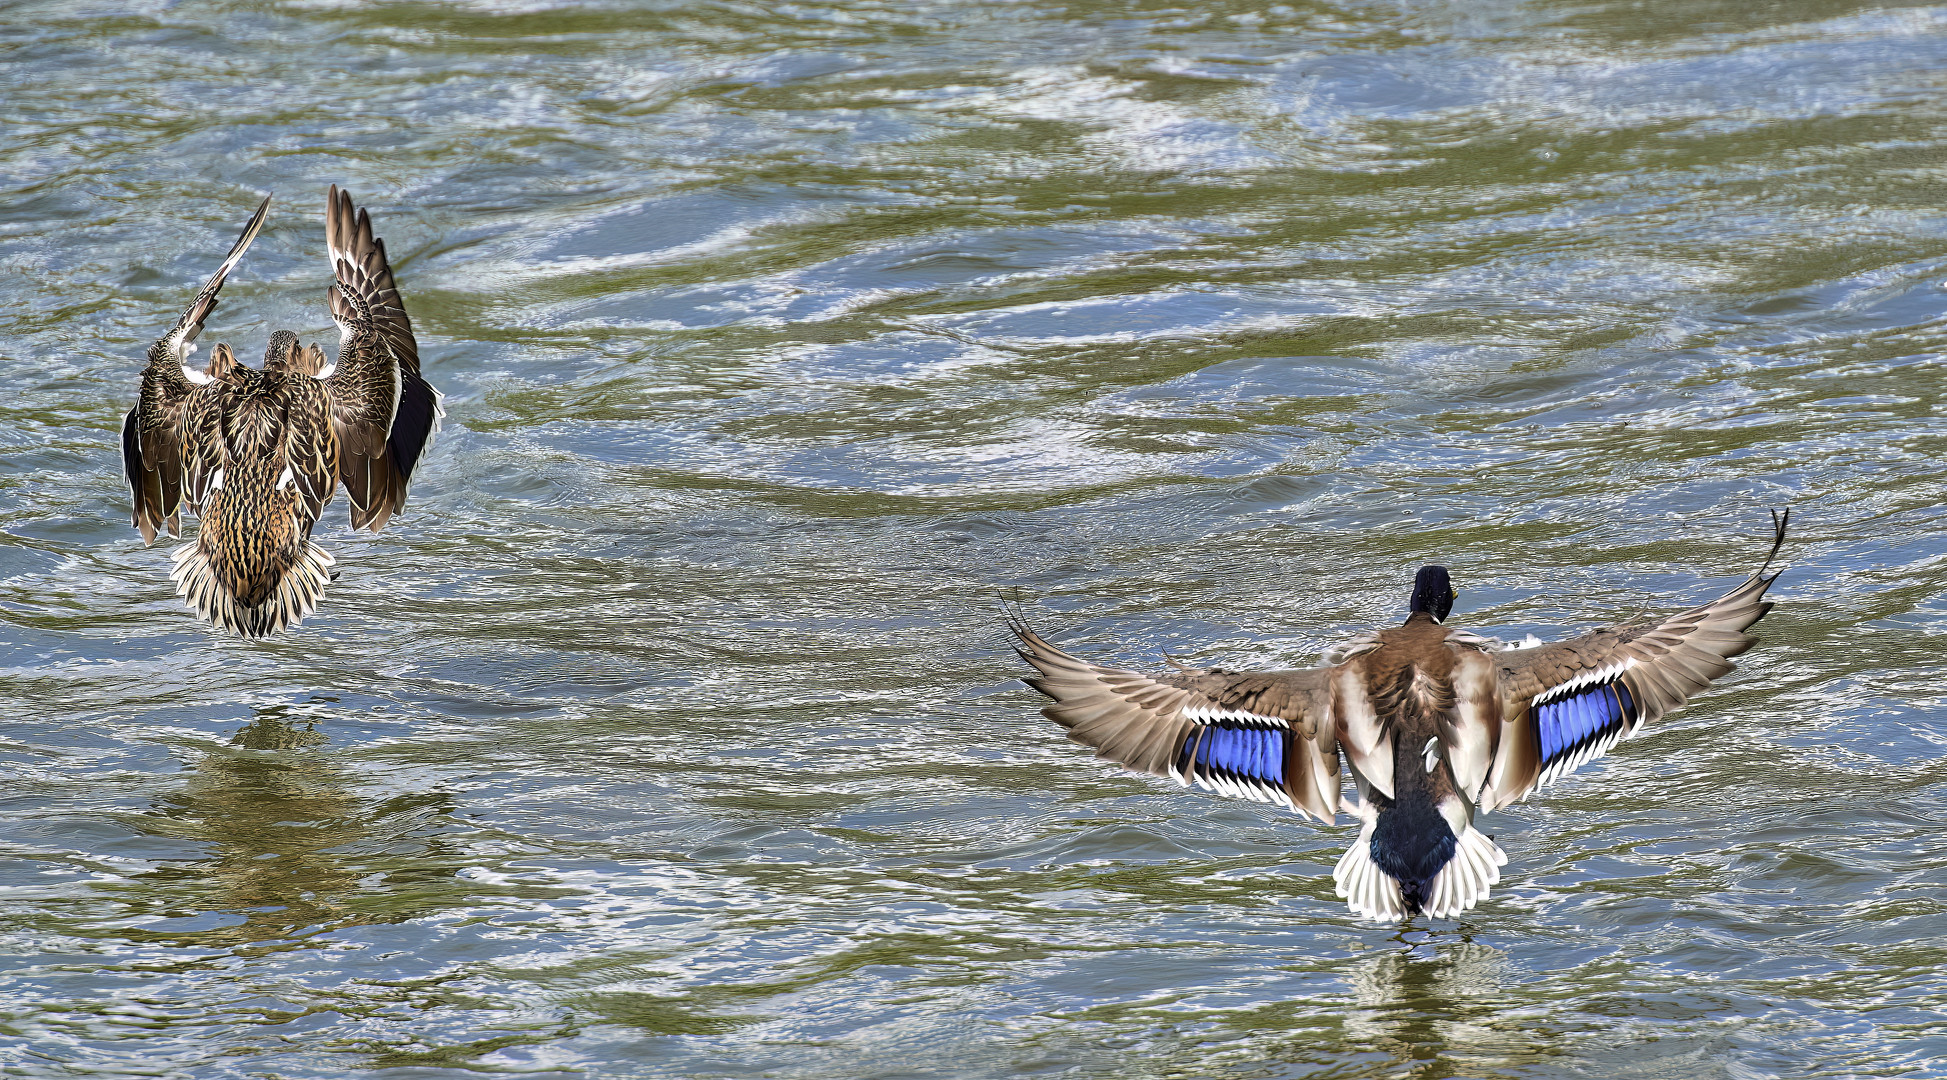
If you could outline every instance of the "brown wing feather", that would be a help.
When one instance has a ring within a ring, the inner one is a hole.
[[[1782,544],[1790,515],[1774,512],[1774,541],[1763,565],[1736,588],[1709,603],[1657,620],[1642,620],[1600,629],[1563,642],[1497,653],[1503,728],[1481,805],[1489,810],[1526,796],[1546,777],[1535,716],[1538,700],[1552,700],[1582,688],[1622,687],[1616,696],[1618,720],[1594,738],[1579,757],[1556,764],[1550,776],[1560,775],[1599,755],[1615,742],[1634,735],[1643,725],[1677,709],[1712,682],[1735,669],[1730,659],[1746,651],[1757,639],[1744,632],[1773,608],[1764,596],[1779,574],[1766,574]]]
[[[327,243],[339,291],[333,297],[333,313],[343,326],[348,319],[369,320],[370,328],[385,338],[392,353],[407,372],[418,374],[420,367],[416,341],[387,257],[383,240],[375,237],[367,210],[355,208],[350,194],[332,186],[328,194]],[[362,301],[363,312],[345,302],[347,292]]]
[[[335,372],[329,379],[332,423],[339,445],[338,468],[350,502],[353,527],[379,531],[405,503],[411,470],[437,423],[437,394],[419,376],[420,366],[416,343],[382,241],[374,236],[369,215],[334,185],[327,194],[327,243],[335,281],[328,291],[328,303],[341,331],[341,349]],[[410,433],[395,433],[403,401],[410,403]]]
[[[1224,784],[1196,764],[1195,742],[1215,726],[1241,722],[1249,726],[1276,726],[1284,731],[1284,784],[1277,800],[1321,821],[1334,822],[1339,803],[1338,756],[1328,669],[1251,673],[1193,670],[1154,676],[1092,664],[1053,646],[1018,619],[1009,623],[1020,642],[1017,653],[1040,673],[1026,682],[1052,700],[1043,714],[1068,730],[1069,739],[1094,748],[1097,757],[1117,762],[1131,769],[1188,783],[1195,780],[1227,793],[1259,798],[1267,793],[1248,785]]]
[[[179,365],[186,360],[207,319],[217,305],[221,288],[261,229],[271,201],[268,195],[261,202],[241,234],[217,269],[204,284],[171,331],[157,342],[151,353],[151,360],[155,358],[155,348],[165,349]]]
[[[217,306],[219,291],[261,229],[271,200],[265,197],[215,272],[208,278],[169,332],[150,345],[137,403],[124,420],[122,457],[133,500],[132,524],[150,544],[160,531],[179,536],[183,472],[183,405],[197,388],[181,370],[209,316]]]
[[[123,438],[125,471],[132,493],[132,525],[140,531],[147,545],[163,530],[170,536],[180,536],[180,514],[184,468],[182,439],[185,402],[196,389],[170,361],[176,379],[172,380],[154,363],[143,374],[138,401],[125,418]]]

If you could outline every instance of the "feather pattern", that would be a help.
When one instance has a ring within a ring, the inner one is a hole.
[[[1775,513],[1771,550],[1759,570],[1721,598],[1666,618],[1622,623],[1560,642],[1508,648],[1493,639],[1445,626],[1420,608],[1400,627],[1373,631],[1329,652],[1320,668],[1255,673],[1186,668],[1151,676],[1095,664],[1058,649],[1010,612],[1017,653],[1037,671],[1026,682],[1051,700],[1042,711],[1102,759],[1230,796],[1283,805],[1329,824],[1343,805],[1362,821],[1360,833],[1333,872],[1338,892],[1357,915],[1388,921],[1419,913],[1454,918],[1488,896],[1508,856],[1473,825],[1475,818],[1573,770],[1676,707],[1733,668],[1729,660],[1755,642],[1745,631],[1771,609],[1764,596],[1778,575],[1770,572],[1790,515]],[[1341,759],[1359,796],[1357,803],[1339,798]]]
[[[190,402],[191,428],[198,438],[187,445],[201,514],[197,541],[177,549],[173,574],[180,595],[206,620],[226,632],[255,637],[286,630],[315,609],[328,578],[332,557],[310,541],[310,532],[335,488],[336,445],[323,386],[309,374],[289,368],[296,336],[280,331],[273,339],[263,371],[233,364]]]
[[[191,372],[185,365],[207,320],[216,307],[221,289],[263,226],[271,200],[264,198],[215,272],[209,277],[171,329],[149,347],[137,402],[125,418],[123,429],[123,461],[132,496],[132,523],[149,545],[160,532],[179,537],[183,471],[181,451],[183,410],[190,396],[211,380],[207,373]]]
[[[272,334],[261,370],[238,363],[228,345],[215,345],[205,370],[193,371],[185,363],[224,282],[263,225],[270,199],[265,199],[228,255],[169,333],[152,345],[137,404],[123,421],[122,454],[134,501],[133,523],[150,543],[160,531],[180,536],[179,506],[200,515],[197,539],[175,550],[173,577],[188,604],[219,629],[251,637],[286,630],[317,608],[334,560],[309,538],[341,481],[351,497],[353,526],[380,529],[404,504],[408,479],[443,416],[439,395],[420,375],[418,350],[382,242],[373,235],[369,216],[333,186],[327,199],[327,242],[335,277],[327,296],[343,340],[337,363],[287,330]]]
[[[1490,773],[1477,796],[1483,809],[1491,810],[1518,800],[1605,754],[1612,746],[1639,733],[1645,725],[1677,709],[1715,680],[1735,669],[1731,659],[1748,650],[1758,639],[1744,632],[1773,608],[1765,596],[1779,574],[1769,571],[1784,540],[1790,514],[1774,511],[1772,547],[1760,568],[1727,593],[1711,602],[1657,620],[1639,619],[1596,630],[1568,640],[1495,653],[1502,712]]]
[[[350,502],[352,528],[379,531],[405,503],[410,475],[444,415],[438,393],[421,376],[417,345],[382,242],[374,234],[369,215],[334,185],[328,192],[326,232],[334,283],[327,291],[328,305],[341,333],[340,353],[328,378],[333,424],[341,448],[340,477]]]

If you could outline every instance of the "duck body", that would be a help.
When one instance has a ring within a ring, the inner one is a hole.
[[[1370,823],[1353,849],[1363,860],[1398,882],[1404,907],[1410,912],[1432,907],[1439,877],[1454,859],[1462,837],[1471,831],[1474,805],[1462,795],[1443,757],[1426,753],[1439,745],[1442,731],[1459,727],[1454,672],[1468,666],[1468,659],[1448,644],[1446,630],[1425,613],[1416,613],[1401,627],[1380,632],[1377,649],[1348,661],[1351,687],[1379,687],[1381,695],[1366,695],[1363,706],[1374,729],[1387,728],[1364,760],[1389,772],[1376,784],[1356,763],[1351,768],[1362,806],[1370,806]],[[1348,716],[1359,710],[1362,703],[1347,702]]]
[[[1478,806],[1478,785],[1456,774],[1448,745],[1500,718],[1495,669],[1485,650],[1486,640],[1471,634],[1451,632],[1427,611],[1412,613],[1403,626],[1377,631],[1339,666],[1337,712],[1346,718],[1341,751],[1359,799],[1346,805],[1363,822],[1363,829],[1334,872],[1341,894],[1353,898],[1355,908],[1391,917],[1422,912],[1452,916],[1487,895],[1507,856],[1472,825]]]
[[[200,517],[197,539],[172,554],[177,590],[206,622],[231,633],[257,638],[287,629],[315,610],[331,577],[332,556],[311,541],[312,530],[341,482],[348,492],[353,527],[377,530],[405,503],[408,479],[442,416],[437,392],[420,376],[417,349],[381,242],[373,236],[369,217],[333,186],[327,200],[327,239],[335,278],[326,296],[342,337],[336,364],[288,330],[273,333],[261,370],[240,364],[227,344],[216,345],[206,368],[197,371],[186,362],[223,284],[263,224],[270,200],[266,198],[225,260],[171,331],[150,347],[138,398],[123,424],[123,454],[134,503],[132,522],[148,543],[161,533],[180,536],[180,510],[186,507]]]
[[[296,334],[281,330],[274,335],[261,371],[236,363],[226,345],[214,349],[209,382],[197,388],[184,405],[187,500],[200,517],[197,541],[176,550],[172,574],[182,595],[214,626],[245,636],[263,636],[284,629],[314,611],[329,580],[333,557],[309,539],[315,524],[334,491],[338,456],[326,388],[315,373],[323,358],[315,349],[298,350]]]
[[[1365,633],[1330,650],[1319,668],[1269,672],[1186,669],[1152,676],[1094,664],[1056,648],[1017,618],[1018,653],[1038,671],[1027,683],[1052,700],[1042,711],[1102,759],[1232,796],[1279,804],[1329,825],[1343,809],[1360,822],[1360,831],[1333,871],[1338,893],[1356,914],[1388,922],[1416,914],[1455,918],[1489,895],[1507,855],[1474,825],[1477,816],[1520,799],[1598,756],[1733,669],[1730,659],[1755,643],[1744,631],[1771,609],[1764,596],[1777,574],[1765,574],[1783,539],[1787,516],[1775,514],[1773,544],[1763,568],[1718,600],[1663,618],[1631,620],[1562,641],[1518,648],[1443,624],[1454,595],[1441,566],[1422,568],[1404,624]],[[1340,762],[1355,788],[1356,802],[1341,796]]]

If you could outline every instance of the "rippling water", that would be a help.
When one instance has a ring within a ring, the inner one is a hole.
[[[0,1064],[11,1076],[434,1077],[482,1071],[616,1077],[1947,1077],[1947,838],[1943,346],[1947,341],[1947,7],[1791,2],[1200,3],[327,3],[24,3],[0,25],[8,123],[0,133],[0,617],[8,714],[0,725]],[[1378,929],[1349,917],[1326,875],[1350,833],[1109,771],[1039,718],[1000,630],[995,593],[1017,590],[1060,641],[1129,663],[1303,664],[1338,636],[1401,617],[1410,568],[1437,559],[1456,568],[1462,626],[1546,635],[1715,595],[1761,558],[1769,505],[1802,520],[1763,643],[1717,691],[1574,778],[1488,821],[1513,859],[1495,896],[1461,922]],[[303,631],[267,644],[214,639],[171,595],[166,555],[130,530],[113,437],[147,343],[172,320],[265,191],[280,201],[206,336],[254,356],[276,326],[327,340],[320,204],[328,181],[349,185],[380,223],[449,417],[404,514],[380,537],[320,528],[345,573]]]

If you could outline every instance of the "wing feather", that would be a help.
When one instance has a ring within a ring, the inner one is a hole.
[[[232,272],[260,231],[266,219],[271,199],[267,195],[259,205],[243,231],[215,272],[207,280],[169,333],[157,342],[151,353],[152,360],[156,349],[163,349],[179,365],[186,361],[207,319],[217,306],[219,293],[228,276]]]
[[[1773,545],[1760,568],[1732,590],[1713,601],[1655,621],[1639,621],[1600,629],[1562,642],[1497,654],[1502,720],[1500,743],[1481,798],[1482,809],[1490,810],[1525,797],[1532,790],[1593,760],[1649,723],[1685,705],[1689,699],[1735,668],[1730,660],[1756,643],[1745,631],[1770,611],[1772,604],[1763,598],[1779,573],[1768,573],[1785,537],[1790,512],[1773,512]]]
[[[150,346],[136,405],[125,420],[123,434],[123,463],[133,499],[132,524],[149,544],[161,532],[179,536],[184,473],[183,419],[185,403],[199,388],[184,367],[209,316],[215,310],[221,288],[263,226],[271,199],[265,197],[215,272],[204,283],[172,328]]]
[[[338,469],[348,497],[353,527],[379,531],[405,504],[411,475],[443,416],[437,391],[421,377],[417,344],[382,241],[374,235],[368,212],[355,206],[350,195],[333,185],[328,192],[326,221],[328,253],[335,278],[326,298],[342,335],[339,358],[327,381],[332,404],[332,423],[338,446]]]
[[[1213,670],[1186,670],[1156,677],[1089,663],[1052,645],[1021,621],[1010,618],[1019,655],[1038,671],[1026,682],[1051,699],[1043,714],[1068,730],[1070,739],[1095,749],[1097,757],[1118,762],[1128,768],[1247,799],[1283,804],[1326,823],[1334,822],[1339,805],[1338,752],[1328,669],[1237,674]]]

